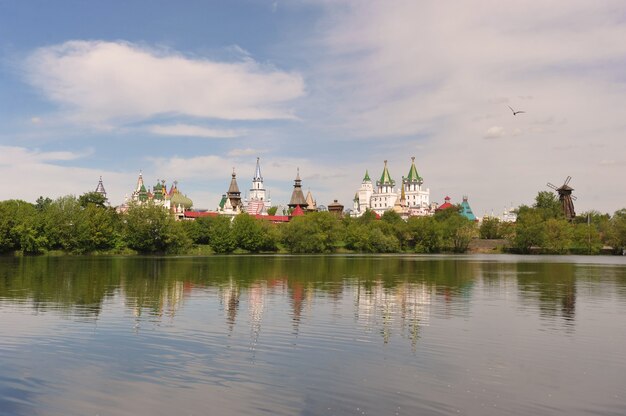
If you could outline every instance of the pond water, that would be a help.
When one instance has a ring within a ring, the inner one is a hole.
[[[418,256],[354,256],[118,257],[68,257],[0,258],[0,415],[371,415],[626,415],[626,258],[618,257]]]

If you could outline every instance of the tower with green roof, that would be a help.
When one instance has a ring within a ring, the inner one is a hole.
[[[370,200],[370,209],[374,210],[377,214],[381,215],[386,211],[393,208],[398,196],[394,190],[395,182],[391,177],[387,165],[388,161],[385,159],[383,171],[380,178],[376,183],[376,189]]]
[[[370,208],[370,201],[374,190],[372,181],[367,170],[363,179],[360,187],[358,191],[355,196],[355,200],[354,209],[356,212],[356,216],[362,215],[366,210]]]
[[[411,159],[411,165],[407,177],[403,179],[403,189],[405,193],[406,203],[409,209],[409,215],[428,215],[432,212],[429,199],[431,190],[423,188],[423,179],[419,174],[415,165],[415,159],[414,155]]]

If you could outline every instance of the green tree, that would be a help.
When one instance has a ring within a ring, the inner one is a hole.
[[[64,250],[75,253],[85,252],[85,248],[88,244],[89,234],[89,229],[82,212],[82,207],[80,206],[76,197],[72,195],[69,195],[58,198],[44,208],[43,215],[43,225],[44,233],[48,241],[50,248]]]
[[[563,210],[562,205],[557,196],[553,192],[545,191],[540,191],[535,199],[535,203],[533,207],[536,208],[541,215],[544,220],[552,218],[564,218]]]
[[[246,213],[241,213],[235,217],[232,224],[232,232],[238,247],[244,250],[252,252],[260,252],[264,247],[264,230],[259,220],[256,219]]]
[[[416,253],[436,253],[440,251],[443,244],[442,230],[437,220],[433,217],[410,217],[407,222],[409,240],[411,241],[410,245]]]
[[[25,251],[22,247],[22,241],[27,242],[26,237],[29,236],[32,242],[26,251],[28,253],[38,253],[45,248],[45,240],[42,239],[42,233],[37,211],[34,205],[21,200],[9,200],[0,202],[0,253],[4,253],[19,250]]]
[[[89,192],[82,195],[78,198],[79,205],[85,209],[88,205],[94,205],[102,208],[106,208],[107,199],[105,196],[97,192]]]
[[[214,221],[214,217],[208,216],[199,217],[192,221],[185,221],[185,227],[189,236],[195,244],[203,244],[205,245],[210,243],[211,228]]]
[[[45,197],[41,196],[36,200],[35,206],[37,210],[37,211],[42,212],[53,202],[52,199],[48,198],[49,197],[43,198]]]
[[[626,248],[626,208],[615,212],[610,221],[610,228],[608,234],[608,241],[610,245],[614,248],[615,252],[619,253],[623,253]]]
[[[165,253],[175,254],[184,253],[193,245],[192,239],[189,236],[182,221],[175,221],[170,215],[169,217],[167,231],[165,237]]]
[[[271,216],[272,216],[276,215],[277,209],[278,211],[278,206],[271,206],[271,207],[267,209],[267,214]]]
[[[516,250],[522,253],[529,253],[532,247],[543,247],[545,240],[545,222],[542,214],[539,210],[525,206],[521,206],[519,210],[515,228],[515,235],[512,242],[512,247]]]
[[[140,205],[132,205],[123,217],[124,224],[123,237],[125,242],[128,247],[141,253],[147,253],[164,252],[168,249],[170,235],[168,235],[171,224],[174,220],[164,208],[153,204],[144,204]]]
[[[407,222],[403,220],[399,214],[391,210],[387,210],[381,217],[378,228],[387,237],[393,237],[393,240],[386,237],[384,245],[385,252],[397,252],[407,248],[409,244],[409,238]],[[392,251],[389,249],[397,245],[397,249]]]
[[[563,218],[560,219],[553,218],[546,220],[544,227],[545,237],[543,247],[545,249],[552,253],[563,254],[567,252],[572,243],[573,235],[573,226],[568,221]]]
[[[577,253],[584,254],[598,254],[603,246],[600,233],[594,224],[584,222],[586,223],[578,223],[574,224],[572,247]]]
[[[121,245],[121,222],[119,216],[114,209],[90,203],[83,208],[81,215],[87,229],[87,235],[84,241],[85,245],[83,251],[88,252],[96,250],[107,250],[112,249]]]
[[[457,205],[456,209],[450,208],[437,212],[434,217],[439,224],[442,239],[443,247],[454,252],[461,253],[466,252],[471,241],[476,235],[476,224],[459,213],[460,208]]]
[[[502,238],[501,229],[500,231],[501,226],[501,222],[498,218],[492,217],[483,219],[479,229],[479,235],[481,239],[498,239]]]
[[[210,232],[210,247],[217,253],[229,253],[235,250],[237,246],[231,226],[231,217],[220,215],[213,220]]]
[[[344,237],[346,248],[360,252],[377,253],[388,253],[399,252],[401,249],[400,242],[394,234],[390,225],[380,222],[374,223],[370,225],[362,224],[356,221],[352,221],[347,225]]]
[[[283,228],[282,242],[291,253],[325,253],[332,252],[337,244],[341,237],[339,220],[336,216],[327,212],[316,212],[294,218],[287,224]]]

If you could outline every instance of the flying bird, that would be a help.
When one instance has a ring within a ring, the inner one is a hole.
[[[514,116],[520,113],[525,113],[525,111],[520,111],[522,110],[516,111],[512,108],[513,107],[508,106],[511,110],[512,111]]]

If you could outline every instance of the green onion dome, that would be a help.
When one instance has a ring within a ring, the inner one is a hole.
[[[179,192],[175,192],[170,198],[171,206],[174,208],[179,206],[179,205],[185,208],[185,209],[189,209],[192,207],[193,203],[191,199],[184,195]]]

